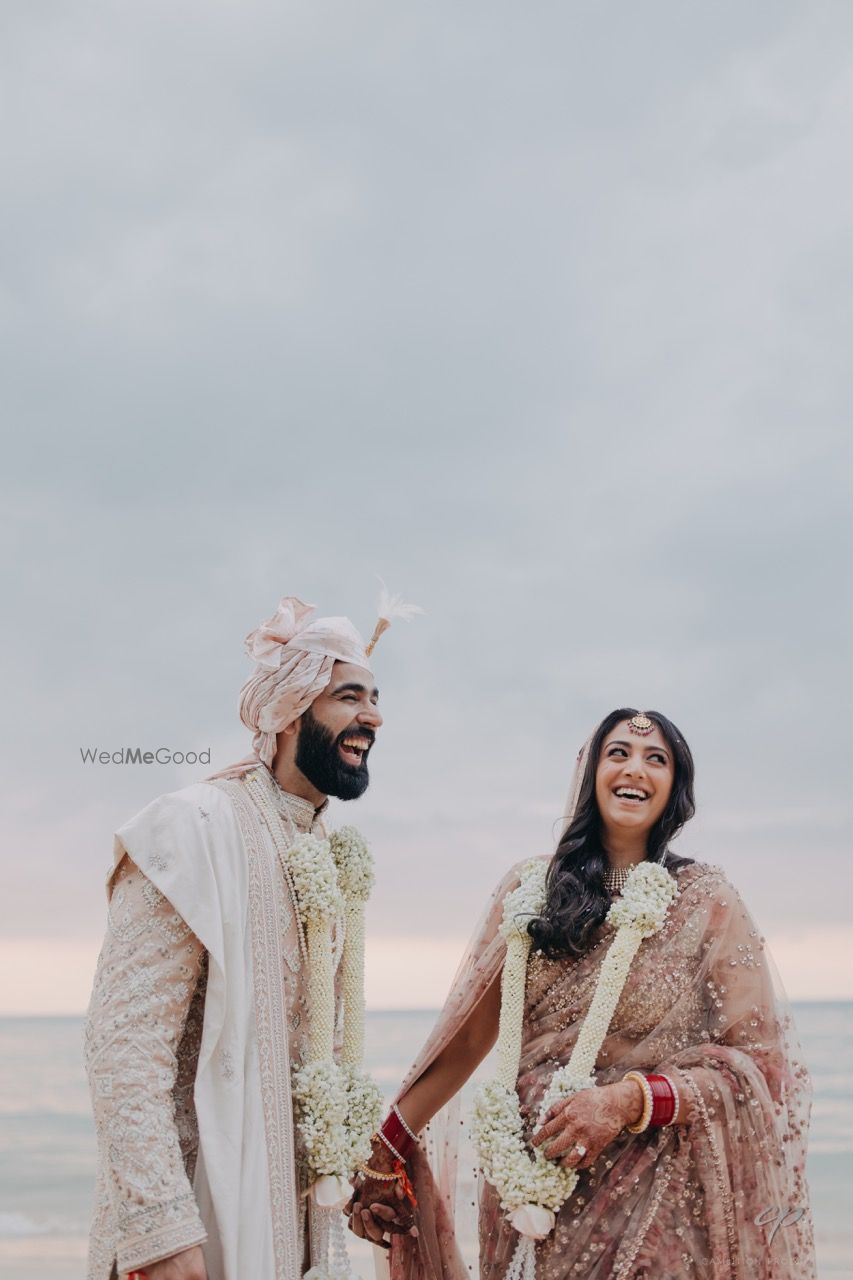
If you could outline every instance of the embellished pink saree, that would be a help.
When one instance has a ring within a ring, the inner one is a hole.
[[[737,892],[718,868],[697,862],[675,870],[680,892],[660,933],[641,943],[596,1066],[598,1084],[617,1081],[629,1070],[663,1071],[675,1081],[689,1123],[633,1135],[624,1130],[581,1177],[575,1191],[560,1212],[554,1232],[537,1246],[537,1280],[812,1280],[816,1276],[808,1193],[804,1175],[811,1086],[780,985],[762,938]],[[549,960],[533,952],[528,968],[523,1045],[517,1092],[534,1116],[552,1072],[567,1061],[595,988],[599,969],[614,931],[605,923],[582,958]],[[415,1151],[413,1180],[419,1203],[419,1239],[393,1238],[392,1280],[467,1280],[469,1273],[456,1245],[454,1231],[455,1169],[458,1121],[440,1138],[432,1168],[423,1149]],[[437,1026],[405,1084],[411,1084],[451,1040],[500,971],[505,947],[498,933],[503,897],[519,880],[513,870],[492,895],[485,920],[458,975]],[[479,1214],[480,1273],[484,1280],[502,1280],[519,1237],[504,1219],[495,1190],[481,1179]]]

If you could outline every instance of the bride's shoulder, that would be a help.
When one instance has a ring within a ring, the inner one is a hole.
[[[723,908],[728,905],[727,898],[739,901],[740,895],[724,868],[717,864],[698,860],[692,860],[673,870],[676,877],[680,896],[688,896],[692,899],[710,898],[715,897],[720,899],[720,904]]]
[[[716,864],[696,859],[685,859],[683,863],[677,867],[672,869],[680,887],[708,878],[719,880],[725,878],[725,873],[722,867]]]
[[[536,871],[546,872],[551,860],[550,855],[535,855],[518,860],[509,867],[494,888],[492,894],[492,898],[503,898],[520,886],[523,881]]]
[[[521,859],[511,864],[502,878],[502,885],[519,884],[525,878],[538,871],[546,872],[551,860],[550,855],[533,855]]]
[[[504,882],[514,879],[518,881],[533,868],[542,868],[547,869],[551,861],[551,855],[529,855],[514,862],[507,868],[502,878]]]

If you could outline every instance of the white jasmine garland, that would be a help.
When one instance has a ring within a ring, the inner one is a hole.
[[[342,1071],[346,1085],[347,1101],[346,1110],[347,1114],[345,1166],[349,1177],[362,1164],[370,1159],[372,1152],[371,1136],[379,1129],[382,1118],[382,1093],[377,1084],[365,1073],[353,1067],[343,1066]]]
[[[344,1156],[347,1145],[345,1132],[347,1095],[341,1070],[337,1063],[325,1059],[305,1064],[294,1072],[293,1081],[297,1118],[304,1151],[312,1173],[318,1175],[345,1175]]]
[[[310,922],[330,925],[341,911],[343,902],[329,840],[320,838],[312,834],[301,834],[287,852],[287,862],[297,899],[300,916],[306,929]]]
[[[543,859],[531,859],[522,866],[520,884],[505,897],[502,921],[498,929],[503,937],[508,940],[513,937],[521,940],[529,950],[532,941],[527,928],[530,921],[540,915],[546,899],[548,863]]]
[[[507,954],[502,974],[501,1001],[498,1043],[498,1068],[495,1076],[511,1093],[515,1089],[522,1042],[524,999],[527,960],[532,941],[527,929],[528,922],[540,914],[546,895],[547,864],[538,858],[524,864],[519,885],[505,899],[500,931],[507,944]]]
[[[606,919],[617,929],[624,925],[636,928],[644,939],[659,931],[663,924],[668,910],[677,895],[677,887],[674,879],[659,863],[643,862],[633,868],[627,879],[621,894],[611,906]]]
[[[363,905],[367,902],[375,880],[372,855],[363,836],[355,827],[347,825],[332,833],[329,839],[331,854],[337,874],[337,881],[340,891],[348,901],[357,902]]]
[[[553,1228],[555,1215],[577,1184],[577,1173],[546,1158],[541,1147],[527,1149],[516,1088],[521,1050],[527,962],[532,941],[527,931],[528,920],[540,915],[545,906],[547,866],[543,859],[524,864],[519,887],[506,897],[500,930],[508,944],[502,977],[497,1076],[480,1090],[475,1101],[472,1130],[484,1175],[498,1191],[502,1206],[524,1238],[540,1238]],[[607,918],[617,931],[603,962],[594,995],[568,1063],[553,1074],[539,1109],[537,1127],[541,1126],[548,1111],[558,1102],[596,1084],[593,1074],[595,1063],[622,992],[633,959],[642,941],[662,928],[668,909],[678,893],[675,880],[660,864],[643,862],[631,870],[621,896],[610,907]],[[529,1248],[514,1259],[512,1273],[530,1265]]]
[[[331,1175],[348,1178],[359,1164],[368,1159],[371,1153],[371,1137],[381,1121],[382,1097],[377,1085],[363,1073],[327,1060],[306,1064],[294,1071],[293,1082],[297,1118],[305,1154],[312,1172],[318,1177]]]
[[[330,836],[331,855],[336,869],[337,879],[344,901],[345,948],[342,963],[342,985],[344,1008],[344,1030],[341,1061],[351,1067],[359,1067],[363,1058],[364,1002],[364,923],[365,907],[374,881],[373,860],[363,836],[353,826],[345,826]]]
[[[372,857],[362,836],[350,826],[324,840],[312,835],[300,835],[286,855],[306,940],[308,959],[309,1044],[307,1062],[293,1072],[293,1093],[297,1124],[316,1200],[327,1205],[346,1195],[346,1182],[371,1152],[370,1139],[381,1121],[382,1096],[378,1086],[361,1071],[364,1028],[363,972],[364,968],[364,908],[373,883]],[[345,932],[342,965],[344,1008],[343,1046],[340,1063],[334,1060],[335,1001],[331,933],[335,919]]]

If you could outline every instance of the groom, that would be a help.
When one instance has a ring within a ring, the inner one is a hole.
[[[382,721],[370,660],[371,647],[391,619],[382,617],[367,647],[347,618],[315,618],[313,606],[285,597],[273,617],[246,638],[257,667],[240,694],[240,719],[254,732],[253,755],[209,780],[160,797],[118,831],[108,880],[109,920],[86,1023],[86,1057],[98,1142],[98,1180],[88,1266],[89,1280],[106,1280],[138,1271],[155,1280],[298,1280],[319,1257],[318,1231],[305,1207],[291,1096],[291,1063],[304,1060],[310,1015],[304,939],[283,851],[305,832],[324,837],[323,818],[329,796],[353,801],[369,786],[368,759]]]

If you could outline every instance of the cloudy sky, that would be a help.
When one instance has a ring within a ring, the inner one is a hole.
[[[4,372],[5,734],[0,1011],[79,1011],[84,1005],[105,916],[102,883],[114,828],[155,795],[197,779],[199,768],[83,765],[80,747],[209,748],[218,768],[247,750],[235,698],[248,669],[241,638],[291,592],[372,628],[378,573],[428,612],[387,635],[376,656],[385,718],[368,797],[344,810],[372,839],[381,879],[371,910],[370,998],[373,1005],[437,1004],[489,888],[513,860],[548,849],[578,746],[601,715],[622,703],[660,708],[677,721],[697,755],[700,809],[680,848],[728,870],[770,938],[792,995],[851,997],[850,600],[853,209],[853,9],[843,3],[494,5],[210,2],[82,3],[4,6],[0,176],[4,213],[0,307]]]

